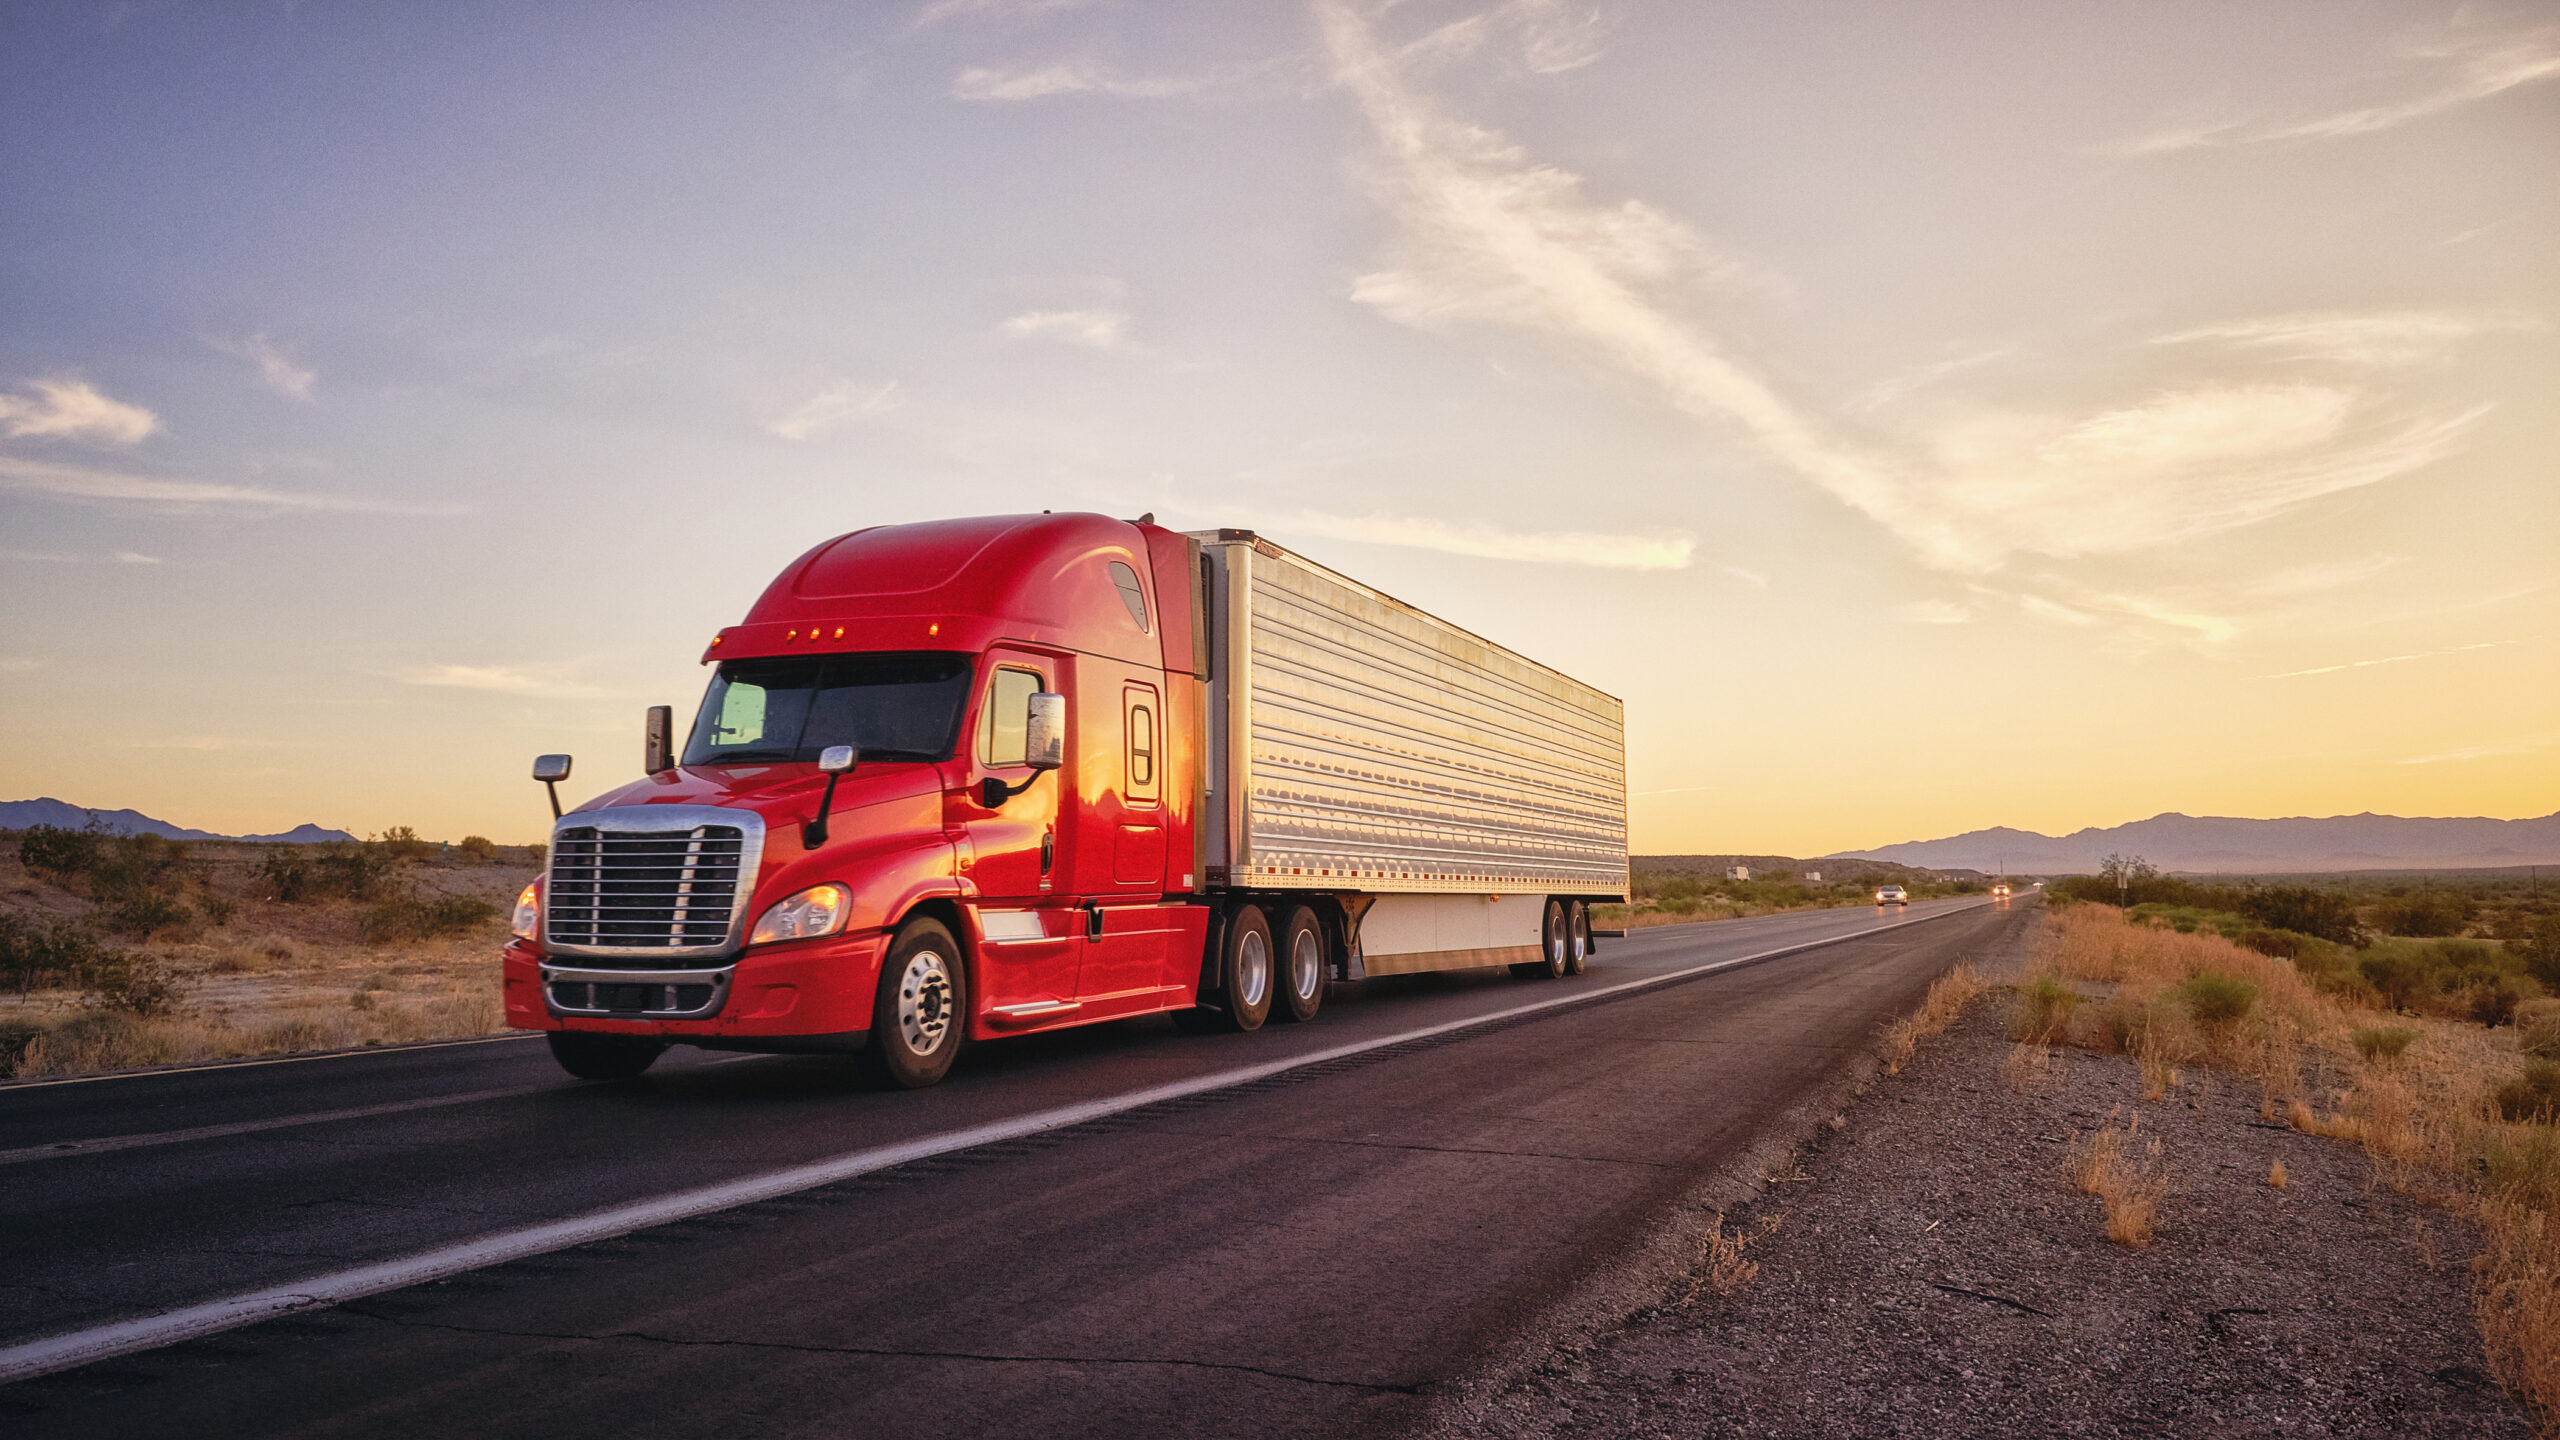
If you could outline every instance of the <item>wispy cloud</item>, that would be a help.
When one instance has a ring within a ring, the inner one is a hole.
[[[18,674],[30,672],[40,667],[42,661],[32,657],[13,656],[0,658],[0,673]]]
[[[1576,531],[1527,532],[1505,531],[1483,523],[1456,524],[1435,518],[1387,515],[1347,516],[1310,511],[1274,518],[1265,528],[1282,539],[1293,533],[1346,541],[1426,550],[1485,559],[1646,571],[1686,568],[1696,545],[1690,537],[1673,535],[1635,536]]]
[[[297,364],[263,332],[242,338],[206,337],[206,343],[220,351],[251,362],[258,370],[261,383],[279,395],[304,403],[311,403],[317,377],[315,371]]]
[[[1768,575],[1741,566],[1730,564],[1721,564],[1717,568],[1720,572],[1758,588],[1766,588],[1770,583]]]
[[[912,22],[912,28],[921,28],[952,20],[1019,19],[1083,8],[1091,4],[1094,0],[934,0],[919,11]]]
[[[1931,625],[1954,625],[1967,623],[1974,617],[1968,607],[1951,601],[1936,599],[1923,599],[1904,603],[1895,607],[1893,614],[1901,623]]]
[[[2176,120],[2107,148],[2121,156],[2136,157],[2203,148],[2336,139],[2379,132],[2501,94],[2517,87],[2560,77],[2560,29],[2545,28],[2503,36],[2465,36],[2411,48],[2407,54],[2425,73],[2417,78],[2415,93],[2382,103],[2343,109],[2305,119],[2275,120],[2251,117]]]
[[[2370,368],[2427,364],[2445,360],[2459,343],[2486,332],[2524,328],[2532,323],[2519,317],[2477,315],[2446,311],[2401,310],[2365,312],[2310,312],[2211,324],[2153,338],[2154,345],[2175,345],[2214,342],[2244,350],[2269,352],[2282,358],[2328,361]]]
[[[136,444],[160,429],[158,418],[146,408],[109,398],[86,381],[67,378],[42,378],[24,382],[19,393],[0,392],[0,431],[13,438],[66,439],[121,446]]]
[[[1036,311],[1016,315],[1005,320],[1001,328],[1010,337],[1050,339],[1100,350],[1114,350],[1124,345],[1130,316],[1122,311],[1098,308],[1066,311]]]
[[[1496,133],[1443,115],[1411,87],[1400,60],[1342,0],[1319,0],[1318,11],[1336,77],[1370,122],[1382,155],[1376,186],[1398,225],[1396,265],[1357,279],[1351,296],[1397,322],[1435,330],[1473,322],[1501,324],[1559,337],[1654,389],[1670,405],[1737,434],[1779,466],[1884,526],[1938,570],[1985,575],[2022,551],[2063,558],[2160,548],[2254,523],[2318,497],[2403,475],[2446,454],[2481,414],[2396,414],[2358,389],[2304,384],[2197,383],[2092,414],[2039,416],[1981,407],[1949,417],[1896,450],[1853,435],[1739,363],[1696,318],[1693,288],[1732,271],[1684,224],[1637,200],[1609,204],[1590,198],[1580,177],[1539,161]]]
[[[1127,77],[1081,62],[1058,62],[1026,69],[966,68],[953,81],[952,96],[958,100],[976,102],[1018,102],[1072,95],[1087,95],[1126,99],[1168,98],[1195,92],[1217,82],[1217,78],[1169,76]]]
[[[2490,642],[2481,642],[2447,649],[2415,652],[2356,660],[2269,675],[2261,678],[2296,678],[2378,667],[2514,645],[2514,639]]]
[[[1528,73],[1552,75],[1583,68],[1601,57],[1608,28],[1607,16],[1597,7],[1569,6],[1561,0],[1507,0],[1442,26],[1403,46],[1398,53],[1399,60],[1470,56],[1498,48]]]
[[[136,503],[188,507],[212,506],[257,507],[286,510],[428,515],[467,514],[466,506],[426,505],[358,497],[279,490],[261,486],[153,478],[85,467],[0,456],[0,489],[79,501],[109,503]]]
[[[896,409],[901,402],[898,383],[894,380],[876,386],[849,380],[838,383],[799,404],[765,426],[769,433],[793,441],[806,441],[844,425],[867,420]]]
[[[2474,746],[2438,753],[2404,758],[2393,763],[2410,766],[2460,762],[2483,759],[2540,753],[2550,747],[2549,740],[2538,740]]]
[[[390,672],[390,677],[409,685],[473,690],[543,698],[597,698],[609,692],[526,667],[446,664],[401,669]]]

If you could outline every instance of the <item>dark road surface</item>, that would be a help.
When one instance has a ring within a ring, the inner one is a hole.
[[[1396,1430],[1491,1343],[1527,1321],[1842,1065],[1952,961],[1999,944],[2026,911],[1964,900],[1672,927],[1604,941],[1585,977],[1523,983],[1498,970],[1340,986],[1317,1021],[1244,1036],[1181,1036],[1163,1018],[975,1046],[943,1087],[913,1094],[869,1090],[844,1060],[673,1054],[638,1084],[587,1086],[559,1075],[539,1041],[520,1039],[0,1089],[0,1376],[40,1369],[45,1346],[158,1314],[816,1162],[1378,1040],[1585,993],[1594,1000],[1433,1035],[289,1316],[0,1387],[0,1428],[31,1435],[982,1436],[1351,1435]],[[1607,998],[1608,987],[1810,943],[1818,947]]]

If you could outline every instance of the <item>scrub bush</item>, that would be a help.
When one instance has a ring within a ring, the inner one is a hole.
[[[394,899],[372,906],[360,920],[360,933],[366,941],[379,943],[428,938],[461,933],[494,919],[498,911],[489,903],[466,897],[448,896],[425,899],[411,898]]]
[[[467,857],[475,864],[485,864],[496,860],[497,846],[484,836],[472,835],[463,838],[455,847],[458,852]]]
[[[2011,1037],[2021,1043],[2052,1044],[2061,1040],[2068,1030],[2072,1015],[2085,997],[2080,992],[2051,973],[2038,973],[2031,983],[2020,988],[2011,1019]]]
[[[2413,895],[2386,898],[2375,908],[2376,923],[2386,934],[2418,938],[2449,937],[2459,935],[2469,923],[2474,907],[2468,898],[2444,891],[2426,890]]]
[[[434,846],[418,837],[413,827],[397,826],[388,829],[373,843],[394,862],[421,860],[434,853]]]
[[[2524,1074],[2502,1086],[2495,1096],[2498,1112],[2507,1120],[2549,1123],[2560,1109],[2560,1063],[2537,1058],[2529,1061]]]
[[[2183,986],[2183,994],[2191,1012],[2200,1024],[2208,1026],[2225,1026],[2243,1019],[2256,1005],[2259,995],[2258,986],[2236,976],[2216,970],[2204,970]]]
[[[2367,1027],[2354,1030],[2350,1039],[2361,1056],[2369,1062],[2396,1059],[2415,1038],[2415,1032],[2401,1027]]]
[[[29,870],[65,877],[85,873],[99,862],[106,836],[98,830],[75,830],[49,825],[35,825],[26,830],[20,840],[20,861]]]

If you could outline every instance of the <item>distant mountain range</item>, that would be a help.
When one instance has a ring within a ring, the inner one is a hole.
[[[342,830],[322,828],[310,822],[278,835],[226,836],[178,826],[129,809],[91,811],[50,797],[0,803],[0,829],[16,830],[43,824],[78,830],[94,822],[110,833],[121,835],[149,833],[180,840],[225,839],[265,842],[308,843],[354,840],[354,836]]]
[[[2386,869],[2461,869],[2560,864],[2560,813],[2531,819],[2413,818],[2370,814],[2270,819],[2189,816],[2172,812],[2114,827],[2084,829],[2060,838],[2002,826],[1945,838],[1842,853],[1841,857],[1882,860],[1935,869],[1960,868],[2030,874],[2093,873],[2110,853],[2140,857],[2162,870],[2204,873],[2299,873]]]

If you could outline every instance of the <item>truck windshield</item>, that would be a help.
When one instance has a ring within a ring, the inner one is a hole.
[[[824,747],[840,744],[858,745],[862,760],[940,761],[951,755],[973,676],[971,656],[945,653],[868,653],[739,660],[721,664],[708,690],[681,763],[691,766],[768,761],[815,761]]]

